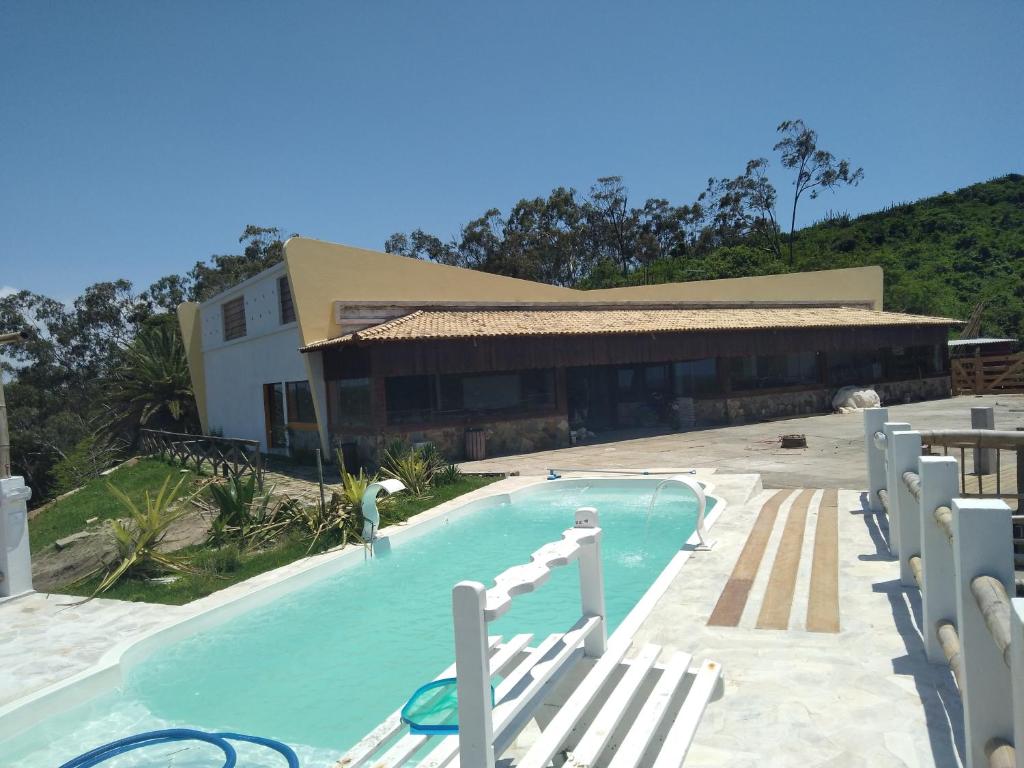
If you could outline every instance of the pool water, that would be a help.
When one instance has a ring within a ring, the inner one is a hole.
[[[159,649],[128,671],[124,687],[47,721],[0,749],[24,768],[51,768],[98,744],[151,728],[182,727],[235,731],[280,739],[296,748],[303,766],[327,766],[398,707],[421,684],[430,680],[453,662],[450,589],[458,580],[475,579],[489,586],[500,571],[527,560],[532,552],[572,525],[576,508],[591,505],[599,510],[609,633],[616,628],[696,528],[696,502],[688,490],[666,485],[647,514],[656,481],[565,481],[526,488],[510,497],[496,496],[495,505],[450,518],[431,531],[396,543],[390,553],[345,569],[215,627]],[[511,611],[489,627],[492,634],[534,633],[538,638],[567,629],[580,615],[577,564],[558,569],[539,591],[516,598]],[[220,765],[213,747],[180,745],[150,749],[112,761],[109,766],[166,765],[181,768]],[[282,760],[253,748],[239,748],[239,766],[282,765]]]

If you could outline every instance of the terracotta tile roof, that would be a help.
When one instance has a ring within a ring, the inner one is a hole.
[[[340,337],[313,342],[301,349],[307,351],[353,342],[378,342],[523,336],[577,335],[607,335],[763,329],[816,328],[853,326],[870,327],[917,325],[954,325],[961,321],[946,318],[877,311],[858,307],[752,307],[748,308],[669,308],[485,310],[417,310],[384,323]]]

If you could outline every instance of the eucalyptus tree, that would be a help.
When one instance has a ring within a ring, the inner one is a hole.
[[[839,160],[830,152],[818,147],[818,137],[815,131],[807,127],[802,119],[782,121],[776,131],[783,136],[772,149],[778,152],[783,166],[796,172],[794,180],[789,238],[789,264],[794,265],[795,224],[798,204],[805,193],[809,199],[815,199],[821,190],[835,190],[843,185],[856,186],[864,177],[863,168],[853,169],[848,160]]]

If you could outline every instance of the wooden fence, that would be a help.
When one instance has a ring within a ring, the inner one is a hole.
[[[239,477],[249,474],[255,475],[259,484],[263,483],[263,464],[259,441],[203,435],[195,435],[143,429],[141,433],[141,446],[143,455],[154,455],[169,460],[180,462],[183,466],[193,467],[200,472],[206,464],[215,475]]]
[[[1024,393],[1024,352],[1012,355],[980,356],[965,358],[952,358],[951,363],[952,387],[955,394],[1020,393]]]

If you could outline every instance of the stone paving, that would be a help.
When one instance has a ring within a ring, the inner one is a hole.
[[[714,467],[721,473],[760,473],[766,487],[821,487],[862,488],[867,483],[863,452],[863,415],[859,413],[822,415],[584,445],[524,455],[498,457],[461,464],[463,470],[469,472],[518,472],[522,474],[546,474],[548,468],[612,469],[623,468],[635,469],[662,466]],[[996,429],[1008,430],[1024,426],[1024,395],[987,395],[962,397],[891,406],[889,410],[891,419],[908,422],[918,429],[969,428],[971,406],[994,406]],[[779,435],[801,432],[807,436],[808,449],[781,449],[778,442]]]

